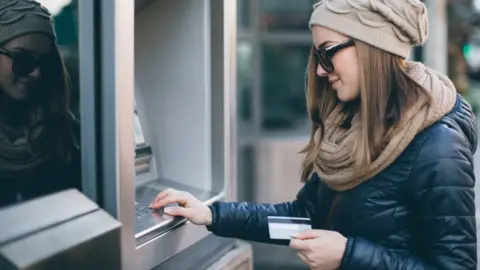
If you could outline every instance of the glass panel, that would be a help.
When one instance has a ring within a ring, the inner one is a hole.
[[[260,9],[260,27],[263,29],[275,31],[276,30],[297,30],[308,31],[308,22],[310,18],[310,15],[313,9],[313,4],[319,0],[263,0],[262,0],[259,1]]]
[[[267,130],[290,129],[306,125],[307,114],[304,90],[305,76],[305,71],[308,59],[309,52],[311,47],[308,45],[274,45],[268,44],[263,46],[262,69],[262,111],[262,128]]]
[[[18,1],[10,10],[1,15],[3,20],[11,16],[17,16],[16,12],[23,12],[22,16],[31,16],[43,21],[32,20],[31,24],[48,22],[40,16],[30,15],[26,13],[40,13],[51,16],[55,22],[51,29],[56,30],[57,44],[48,35],[48,28],[42,32],[30,32],[18,37],[0,36],[0,39],[5,40],[0,46],[4,52],[0,57],[2,64],[0,68],[0,101],[0,207],[2,207],[70,188],[81,189],[80,126],[78,119],[79,112],[78,79],[78,50],[76,1],[53,1],[45,0],[41,2],[50,10],[50,14],[40,8],[33,10],[21,10],[22,1]],[[15,56],[21,52],[9,56],[8,51],[16,51],[19,46],[29,51],[23,55],[35,59],[42,59],[33,65],[23,65]],[[15,62],[24,69],[22,73],[12,70]],[[16,102],[4,102],[8,100]]]
[[[78,69],[79,65],[78,54],[78,31],[77,4],[77,0],[72,1],[70,0],[64,0],[62,1],[57,1],[58,3],[63,2],[65,5],[58,13],[55,17],[55,27],[57,34],[57,43],[62,54],[66,68],[70,77],[71,85],[70,89],[71,107],[72,112],[78,117],[80,116],[79,107],[79,73]],[[56,1],[44,1],[47,3],[51,3],[53,11],[59,9],[60,3],[56,6],[52,4]]]
[[[252,103],[253,105],[252,96],[253,70],[252,68],[253,64],[253,46],[251,42],[243,41],[239,41],[237,44],[237,61],[238,89],[237,93],[238,103],[238,109],[240,121],[245,122],[251,121],[252,115]]]
[[[255,161],[256,155],[255,148],[251,145],[248,145],[239,147],[237,164],[238,168],[237,173],[238,180],[237,191],[238,192],[237,196],[239,201],[253,201],[255,196],[252,192],[254,189],[254,180],[256,176],[255,173]]]
[[[251,0],[240,0],[242,1],[237,1],[238,8],[237,9],[237,18],[238,28],[245,29],[246,29],[250,28],[252,23],[251,8]]]

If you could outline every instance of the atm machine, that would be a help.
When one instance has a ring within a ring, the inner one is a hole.
[[[251,269],[251,251],[250,246],[235,240],[216,237],[209,233],[204,226],[196,226],[182,218],[174,218],[159,211],[153,211],[147,207],[159,192],[170,187],[189,192],[207,204],[221,200],[236,200],[236,143],[235,139],[236,39],[236,1],[210,0],[188,0],[78,1],[79,19],[91,17],[96,19],[80,21],[79,32],[82,138],[84,193],[121,223],[121,247],[122,269]]]
[[[207,204],[220,200],[235,200],[236,188],[235,96],[236,52],[236,1],[210,0],[150,0],[116,1],[79,1],[80,16],[94,13],[96,20],[80,22],[80,52],[81,58],[80,77],[82,89],[91,87],[97,91],[81,93],[82,104],[91,106],[82,112],[82,151],[95,154],[83,156],[82,164],[85,172],[85,193],[121,222],[122,269],[220,269],[251,269],[251,250],[249,246],[234,240],[216,237],[210,234],[204,226],[196,226],[182,218],[174,218],[159,211],[153,211],[147,207],[160,191],[171,188],[189,192]]]
[[[235,147],[233,137],[235,90],[234,74],[236,70],[234,59],[235,16],[226,17],[237,11],[232,6],[234,1],[156,0],[138,2],[135,14],[135,50],[134,103],[135,159],[135,217],[134,228],[136,247],[136,264],[139,269],[170,269],[184,263],[183,269],[201,269],[200,264],[211,261],[213,255],[219,256],[218,250],[212,249],[220,243],[229,247],[236,242],[213,237],[209,240],[209,234],[204,226],[196,226],[181,218],[174,218],[147,208],[152,200],[160,191],[171,188],[189,192],[206,204],[219,200],[234,199],[235,185]],[[191,253],[191,261],[185,265],[185,257],[179,253]],[[208,249],[217,254],[209,254],[204,251]],[[175,257],[182,258],[175,263]]]

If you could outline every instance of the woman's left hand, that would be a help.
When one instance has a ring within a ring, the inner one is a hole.
[[[308,230],[294,236],[290,243],[290,247],[297,250],[297,254],[304,263],[308,265],[310,269],[317,270],[330,270],[339,269],[344,253],[346,247],[347,239],[338,232],[322,230]]]

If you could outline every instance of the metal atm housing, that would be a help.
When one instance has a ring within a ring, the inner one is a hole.
[[[166,265],[177,259],[196,267],[212,258],[185,255],[221,246],[226,242],[212,236],[204,226],[196,226],[183,219],[166,216],[160,211],[152,211],[146,207],[161,190],[173,188],[190,192],[207,204],[220,200],[234,200],[236,192],[236,116],[235,112],[236,66],[236,1],[210,0],[187,0],[78,1],[79,19],[95,13],[95,19],[79,20],[79,37],[82,137],[84,193],[121,222],[122,269],[165,269]],[[208,240],[208,246],[201,247]]]
[[[157,193],[168,188],[173,188],[189,192],[206,204],[225,199],[232,199],[235,192],[235,156],[234,129],[235,75],[236,70],[233,32],[235,16],[227,18],[227,14],[236,12],[228,1],[158,0],[145,2],[135,11],[134,97],[135,163],[135,217],[134,228],[136,247],[136,266],[140,269],[149,269],[158,265],[190,247],[210,234],[204,227],[191,224],[184,219],[167,216],[161,211],[154,212],[146,207]]]

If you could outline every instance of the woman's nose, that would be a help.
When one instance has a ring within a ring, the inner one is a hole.
[[[316,72],[319,77],[326,77],[328,74],[322,67],[320,64],[317,64],[317,68]]]
[[[38,67],[34,69],[29,75],[29,76],[34,78],[36,79],[40,78],[41,74],[40,68]]]

